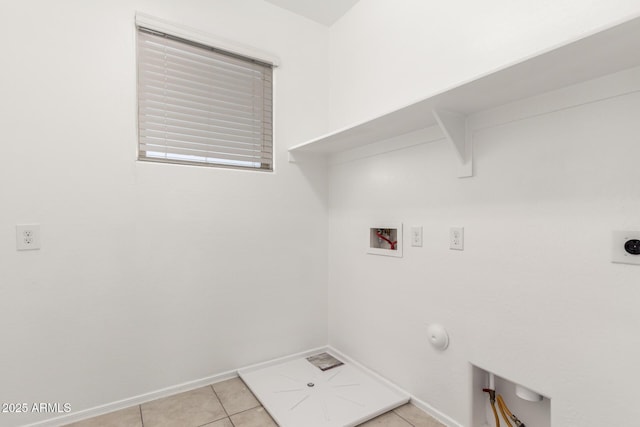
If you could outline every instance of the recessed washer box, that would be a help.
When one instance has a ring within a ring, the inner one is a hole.
[[[403,234],[402,223],[377,223],[368,227],[368,242],[367,253],[369,254],[390,256],[397,257],[402,257],[402,240]]]
[[[612,262],[616,263],[635,264],[640,265],[640,231],[613,231],[612,236]]]

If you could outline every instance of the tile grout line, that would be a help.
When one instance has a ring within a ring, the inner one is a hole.
[[[214,384],[210,384],[210,386],[214,394],[220,403],[227,417],[226,417],[234,427],[235,427],[235,424],[231,418],[231,416],[222,402],[214,388]],[[262,406],[258,400],[258,406],[257,406],[250,408],[244,410],[233,414],[231,415],[235,415],[243,413],[256,408],[262,407]],[[220,420],[215,420],[218,421]]]
[[[210,386],[214,394],[214,395],[219,402],[224,412],[227,416],[226,419],[228,419],[231,424],[235,427],[235,425],[230,417],[230,416],[226,408],[222,402],[214,388],[213,384],[210,384]],[[218,421],[220,420],[215,420]]]
[[[140,415],[141,427],[144,427],[144,421],[142,413],[142,405],[140,405],[142,404],[138,405],[138,407]]]
[[[235,425],[231,419],[231,416],[239,414],[258,408],[264,408],[262,404],[248,388],[244,382],[240,379],[242,383],[256,400],[258,404],[257,405],[250,408],[248,408],[236,413],[230,414],[229,413],[224,406],[218,396],[213,386],[214,384],[209,385],[213,388],[214,393],[220,402],[227,415],[231,422]]]
[[[227,418],[230,418],[230,414],[229,414],[221,400],[217,394],[214,387],[213,388],[213,384],[210,385],[215,397],[218,401],[223,409],[224,413],[226,414]]]
[[[223,418],[209,422],[206,423],[198,426],[196,427],[205,427],[209,425],[211,425],[220,421],[227,419],[231,422],[230,418],[228,417],[224,417],[226,418]]]
[[[408,424],[413,427],[415,427],[415,425],[408,420],[406,419],[401,415],[396,412],[395,407],[392,411],[393,413],[403,420]]]
[[[271,419],[273,419],[272,418],[268,411],[265,409],[263,404],[258,399],[255,395],[248,387],[242,378],[238,377],[244,386],[249,392],[257,402],[257,406],[252,407],[244,410],[240,412],[237,414],[241,413],[258,408],[261,408],[265,410]],[[232,423],[234,422],[231,419]],[[274,422],[275,424],[275,419]]]
[[[264,408],[260,403],[260,405],[250,408],[243,410],[239,412],[233,414],[228,417],[233,416],[247,412],[253,410],[260,408]]]
[[[196,427],[204,427],[211,424],[216,423],[223,420],[228,419],[231,421],[229,416],[221,401],[218,396],[213,387],[213,383],[208,386],[211,387],[212,391],[214,394],[215,399],[219,402],[221,407],[222,407],[226,417],[207,422],[203,424]]]

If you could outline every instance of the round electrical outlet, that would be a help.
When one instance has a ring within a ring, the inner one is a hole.
[[[625,242],[624,248],[627,253],[634,255],[640,255],[640,240],[636,239],[630,239]]]

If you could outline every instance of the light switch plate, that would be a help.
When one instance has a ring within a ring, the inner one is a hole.
[[[422,227],[416,226],[412,227],[411,228],[411,245],[414,247],[422,247],[423,245],[423,231]]]
[[[616,263],[635,264],[640,265],[640,254],[634,254],[640,246],[640,231],[613,231],[612,236],[612,262]]]

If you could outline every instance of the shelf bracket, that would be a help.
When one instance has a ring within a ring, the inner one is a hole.
[[[432,113],[446,139],[450,142],[458,156],[461,164],[458,177],[469,177],[473,176],[473,160],[472,149],[473,147],[471,135],[467,125],[467,117],[460,113],[433,109]]]
[[[288,162],[291,163],[296,163],[296,159],[294,153],[292,151],[288,151]]]

